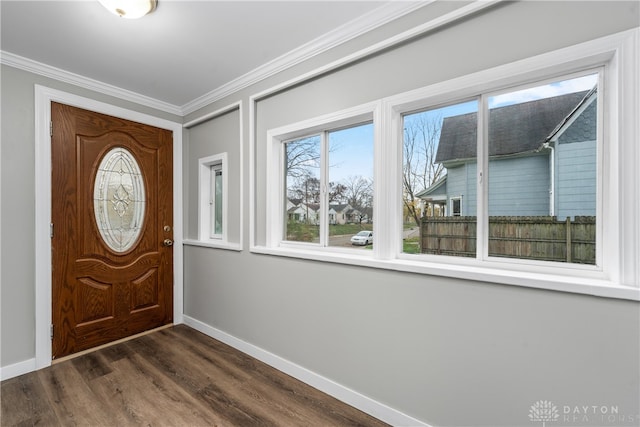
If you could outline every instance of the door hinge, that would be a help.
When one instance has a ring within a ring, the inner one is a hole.
[[[50,135],[52,138],[53,134],[53,124],[51,120],[50,122]]]
[[[53,340],[54,336],[54,326],[52,323],[50,326],[50,339]]]
[[[52,223],[50,223],[50,238],[53,238],[54,236],[54,224]]]

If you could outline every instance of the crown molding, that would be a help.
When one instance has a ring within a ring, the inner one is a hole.
[[[0,63],[9,66],[107,95],[180,116],[184,116],[247,87],[259,82],[368,32],[439,0],[414,0],[410,1],[390,1],[368,13],[337,28],[277,58],[258,67],[242,76],[231,81],[181,106],[175,105],[109,84],[4,51],[0,51]]]
[[[131,91],[124,89],[96,80],[89,78],[58,68],[4,51],[0,51],[0,63],[12,67],[67,83],[100,93],[176,115],[183,116],[183,110],[178,106],[174,105]]]
[[[305,61],[368,32],[434,2],[440,0],[417,0],[415,1],[391,1],[354,20],[347,23],[277,58],[258,67],[242,76],[231,81],[185,104],[181,108],[184,115],[191,113],[225,97]]]

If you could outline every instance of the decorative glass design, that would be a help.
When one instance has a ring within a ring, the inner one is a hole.
[[[134,156],[126,148],[118,147],[108,152],[101,161],[96,176],[94,188],[94,212],[98,229],[104,241],[110,249],[119,253],[126,252],[135,244],[142,230],[146,203],[145,190],[141,170]]]

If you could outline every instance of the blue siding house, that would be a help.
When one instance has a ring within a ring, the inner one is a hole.
[[[560,218],[582,215],[595,216],[596,212],[597,165],[596,161],[597,151],[597,125],[597,111],[596,92],[592,91],[589,95],[568,120],[559,127],[555,133],[550,136],[549,146],[554,152],[554,169],[553,202],[552,211]]]
[[[489,119],[489,216],[557,216],[560,221],[567,217],[596,215],[596,149],[597,93],[595,89],[491,109]],[[477,203],[476,179],[477,113],[444,117],[435,161],[446,167],[447,175],[417,195],[428,204],[439,205],[440,209],[430,209],[448,216],[475,216]]]

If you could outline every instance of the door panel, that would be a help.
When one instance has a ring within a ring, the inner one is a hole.
[[[170,323],[173,310],[173,249],[163,244],[164,239],[172,239],[172,132],[165,130],[52,102],[52,221],[54,232],[52,239],[53,285],[52,294],[54,335],[52,349],[53,357],[60,357]]]

